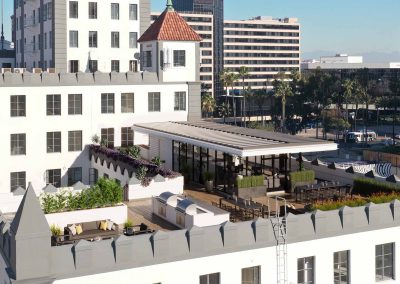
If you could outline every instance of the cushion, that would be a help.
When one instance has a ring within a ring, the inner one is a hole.
[[[112,230],[112,228],[114,224],[112,221],[108,220],[107,221],[107,230]]]
[[[81,225],[78,225],[74,228],[76,228],[76,234],[78,235],[82,234],[83,230]]]
[[[101,221],[99,229],[102,230],[106,231],[107,229],[107,221]]]
[[[73,225],[72,225],[69,227],[68,228],[71,232],[73,236],[76,235],[77,231],[76,233],[76,227],[74,223]]]

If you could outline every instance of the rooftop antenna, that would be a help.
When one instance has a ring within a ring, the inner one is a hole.
[[[4,48],[4,30],[3,26],[4,10],[4,0],[1,0],[1,9],[2,7],[1,16],[1,35],[0,39],[1,43],[1,50],[5,49]]]

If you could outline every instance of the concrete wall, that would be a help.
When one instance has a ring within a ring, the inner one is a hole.
[[[171,192],[175,194],[182,194],[184,186],[184,180],[183,176],[172,179],[165,179],[165,181],[157,182],[152,180],[148,187],[144,187],[139,184],[133,184],[129,185],[129,200],[141,199],[155,196],[159,196],[163,192],[167,191]]]
[[[127,206],[124,204],[112,207],[101,208],[86,210],[82,210],[66,212],[47,214],[45,216],[50,227],[53,224],[63,228],[69,224],[76,224],[85,222],[89,222],[103,220],[110,220],[118,224],[123,224],[127,219],[128,215]]]

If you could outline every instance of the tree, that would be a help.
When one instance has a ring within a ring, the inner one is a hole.
[[[224,124],[226,121],[226,116],[227,118],[230,114],[230,107],[228,103],[223,103],[217,108],[218,112],[218,116],[223,117]]]
[[[264,117],[262,109],[266,99],[266,91],[263,89],[258,89],[253,91],[252,96],[259,109],[260,114],[262,123],[264,124]],[[257,116],[257,122],[258,120],[258,114]]]
[[[283,74],[278,74],[277,77],[273,83],[275,96],[279,98],[281,98],[282,109],[281,126],[281,131],[285,133],[286,131],[286,126],[285,122],[286,118],[286,103],[287,97],[288,97],[294,94],[291,87],[288,81],[285,81],[284,76]]]
[[[202,102],[201,100],[202,106],[202,111],[207,114],[207,117],[209,117],[209,114],[214,112],[215,106],[215,99],[209,94],[207,94],[202,96]]]
[[[229,73],[228,76],[228,82],[231,87],[232,93],[232,100],[233,110],[234,120],[234,124],[237,125],[236,107],[236,97],[234,91],[234,87],[235,83],[239,80],[239,74],[235,73]]]
[[[348,123],[348,108],[349,102],[350,104],[353,99],[354,91],[354,86],[355,84],[353,80],[347,79],[346,79],[343,84],[342,86],[343,92],[343,99],[346,106],[345,108],[346,110],[346,120]]]
[[[241,66],[238,73],[240,78],[242,79],[242,89],[243,101],[242,120],[244,115],[244,118],[243,125],[246,129],[246,121],[247,117],[246,112],[246,96],[245,83],[245,79],[249,74],[249,70],[247,67],[243,66]]]
[[[227,98],[228,92],[228,88],[230,85],[230,73],[231,73],[229,69],[224,69],[222,73],[220,75],[220,79],[222,82],[224,86],[225,90],[225,103],[229,102],[228,101],[228,96]]]

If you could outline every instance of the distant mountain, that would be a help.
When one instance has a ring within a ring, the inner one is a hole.
[[[308,59],[318,59],[322,56],[330,56],[334,55],[338,53],[346,53],[350,55],[363,56],[365,64],[366,63],[373,63],[396,62],[400,62],[400,51],[396,52],[376,52],[358,53],[340,52],[330,51],[316,50],[318,51],[303,52],[301,56],[302,61],[303,60]]]

